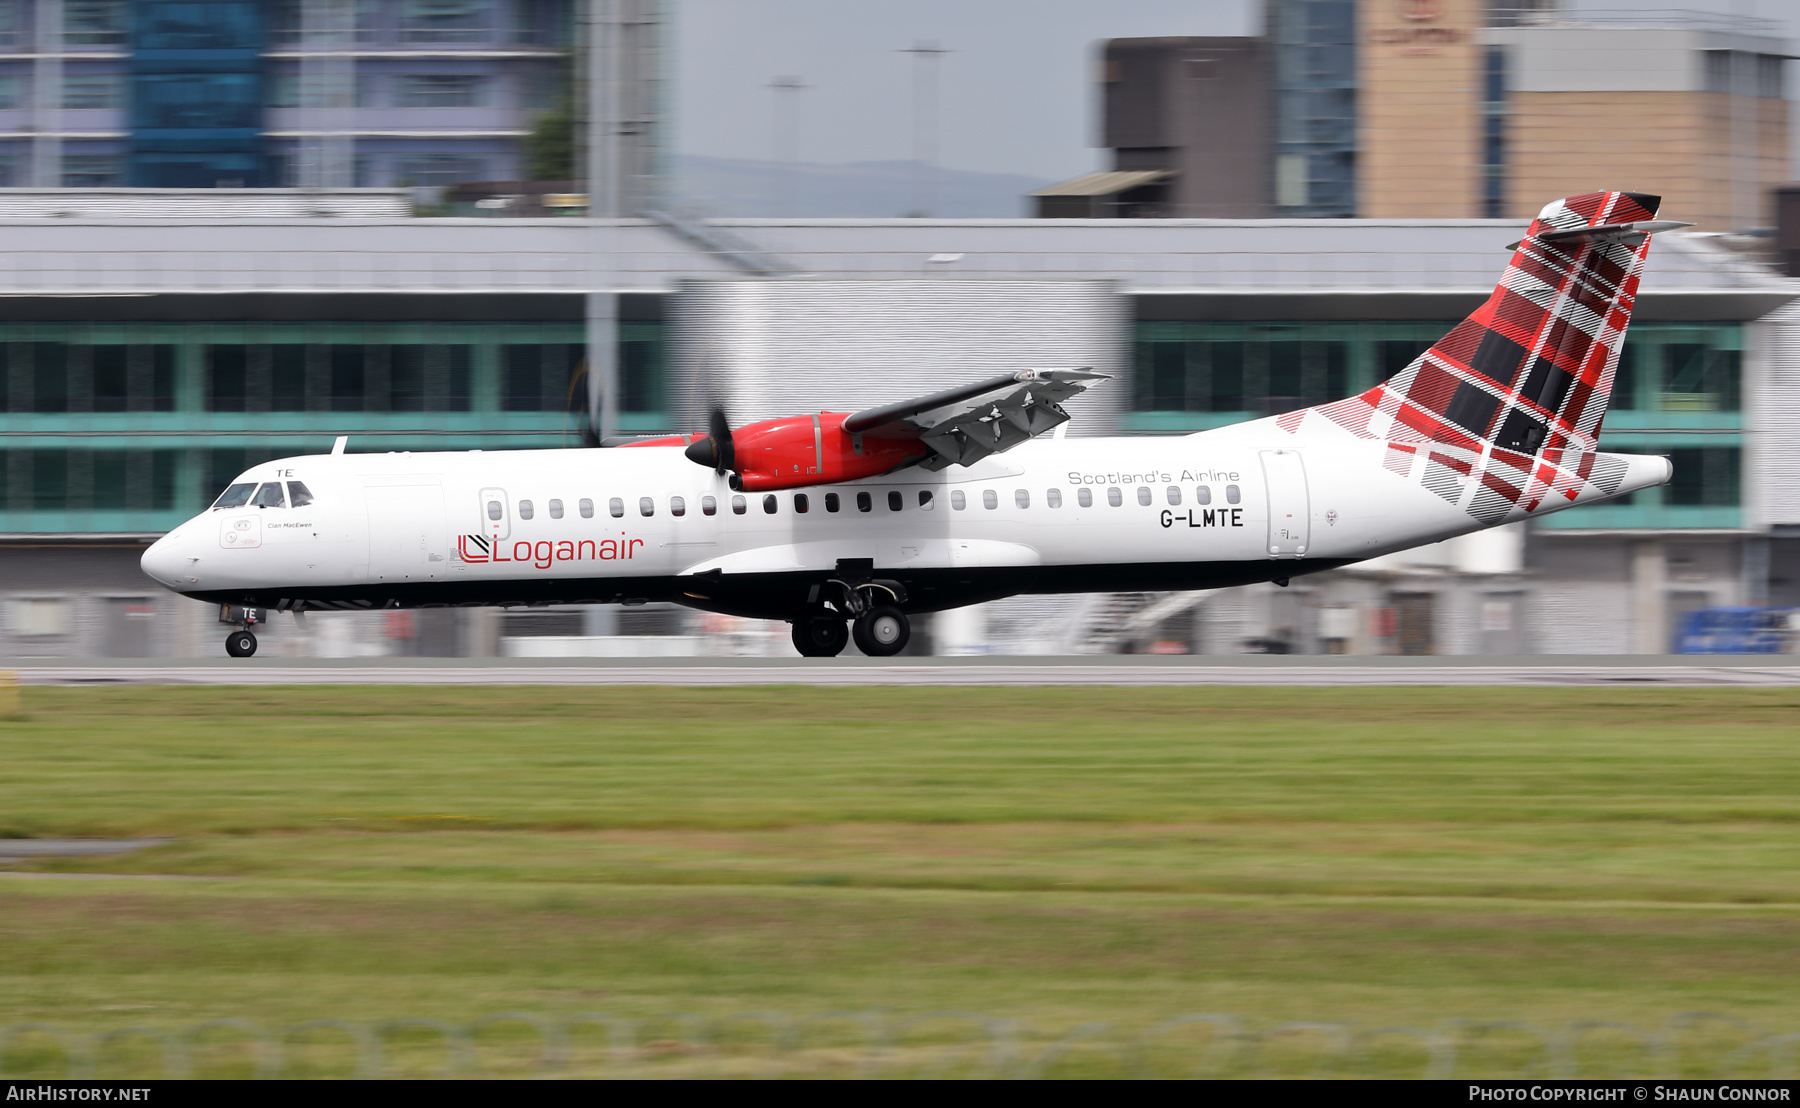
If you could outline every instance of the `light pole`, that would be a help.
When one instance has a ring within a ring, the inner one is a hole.
[[[940,57],[950,52],[934,40],[922,40],[901,51],[914,57],[914,114],[913,127],[914,149],[913,216],[930,216],[934,205],[934,163],[936,155],[937,95],[938,63]]]
[[[799,76],[777,76],[767,87],[773,92],[771,144],[771,187],[770,214],[777,217],[792,215],[795,170],[798,159],[799,135],[799,94],[809,88]]]

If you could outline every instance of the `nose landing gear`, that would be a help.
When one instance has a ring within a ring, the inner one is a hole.
[[[225,645],[228,656],[235,658],[254,656],[258,645],[256,637],[250,629],[255,625],[264,621],[266,610],[262,608],[226,604],[221,607],[219,622],[234,625],[238,628],[228,635]]]

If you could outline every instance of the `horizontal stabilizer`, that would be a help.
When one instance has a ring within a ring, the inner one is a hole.
[[[1641,236],[1693,226],[1693,223],[1673,220],[1649,220],[1548,231],[1537,236],[1543,241],[1555,243],[1607,239],[1617,241],[1634,248],[1642,242]],[[1509,251],[1518,249],[1523,239],[1506,246]]]

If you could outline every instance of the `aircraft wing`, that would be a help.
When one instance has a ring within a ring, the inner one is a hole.
[[[882,439],[916,439],[932,451],[919,465],[927,470],[940,470],[951,465],[969,465],[991,454],[1000,453],[1070,420],[1061,403],[1110,376],[1085,367],[1066,369],[1031,369],[911,400],[859,411],[844,419],[844,431]]]

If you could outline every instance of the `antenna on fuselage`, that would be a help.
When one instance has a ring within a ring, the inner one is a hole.
[[[349,436],[337,436],[334,441],[331,451],[331,455],[342,455],[345,451]]]

